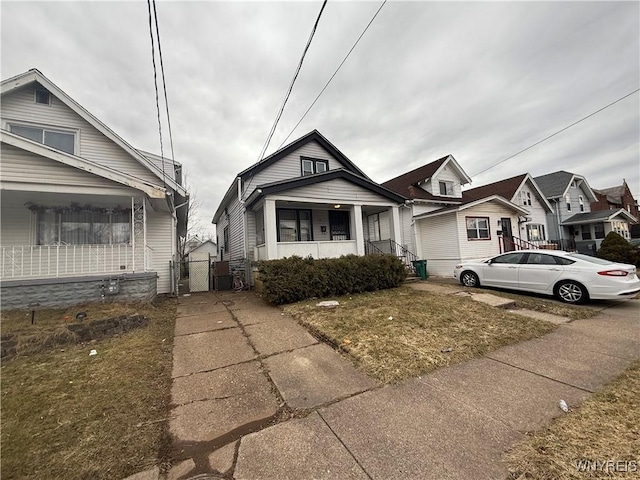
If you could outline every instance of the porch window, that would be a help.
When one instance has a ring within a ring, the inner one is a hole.
[[[131,215],[130,211],[106,212],[88,211],[38,212],[37,229],[37,245],[43,245],[61,244],[66,245],[96,245],[119,244],[129,244],[131,240]]]
[[[546,239],[544,225],[540,224],[526,224],[527,240],[530,241],[541,241]]]
[[[467,234],[468,240],[485,240],[490,239],[489,222],[489,217],[466,217],[466,224]]]
[[[313,174],[326,172],[329,168],[328,164],[328,160],[323,160],[301,157],[301,166],[302,176],[312,175]]]
[[[590,226],[588,225],[581,225],[581,232],[582,240],[591,240],[591,235]]]
[[[595,239],[601,239],[605,238],[605,234],[604,225],[603,223],[597,223],[595,224],[594,225],[594,233]]]
[[[449,181],[440,181],[439,183],[439,187],[440,195],[453,196],[454,192],[453,191],[453,182]]]
[[[313,241],[311,214],[311,210],[277,209],[278,225],[278,242]]]
[[[72,154],[75,152],[75,134],[71,132],[60,131],[37,127],[21,125],[10,125],[10,131],[15,134],[62,151]]]

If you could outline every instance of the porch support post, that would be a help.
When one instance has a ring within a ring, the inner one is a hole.
[[[389,214],[388,216],[389,220],[390,238],[395,242],[400,245],[402,245],[399,208],[398,206],[393,206],[388,209]]]
[[[265,199],[263,206],[263,211],[265,238],[266,255],[268,260],[276,259],[278,258],[277,247],[277,222],[275,200]]]
[[[358,256],[363,256],[365,252],[364,234],[363,225],[362,209],[360,205],[353,205],[352,214],[352,223],[353,227],[354,238],[356,242],[356,252]]]

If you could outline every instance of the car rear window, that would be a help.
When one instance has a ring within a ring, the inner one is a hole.
[[[556,257],[554,257],[557,263],[561,265],[569,265],[575,263],[575,260],[569,259],[569,258],[554,256]]]

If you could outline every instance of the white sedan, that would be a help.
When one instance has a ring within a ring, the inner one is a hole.
[[[462,285],[473,287],[484,286],[526,291],[557,296],[563,302],[575,304],[582,303],[589,299],[620,299],[634,295],[640,291],[640,280],[636,273],[636,267],[632,265],[617,263],[581,254],[550,250],[521,250],[507,253],[486,259],[466,261],[455,266],[454,275]]]

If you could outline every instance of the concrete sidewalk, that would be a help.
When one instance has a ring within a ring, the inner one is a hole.
[[[485,357],[448,368],[393,386],[378,386],[330,348],[318,342],[297,323],[250,293],[204,293],[180,298],[174,352],[172,400],[175,406],[169,427],[175,439],[175,458],[183,460],[170,471],[168,479],[232,477],[236,479],[403,478],[464,479],[506,478],[507,468],[502,462],[503,453],[524,437],[524,433],[544,427],[563,412],[557,407],[560,399],[574,406],[613,379],[640,356],[640,300],[628,300],[606,308],[594,318],[566,323],[545,337],[498,349]],[[158,478],[157,470],[141,474],[135,480]]]

